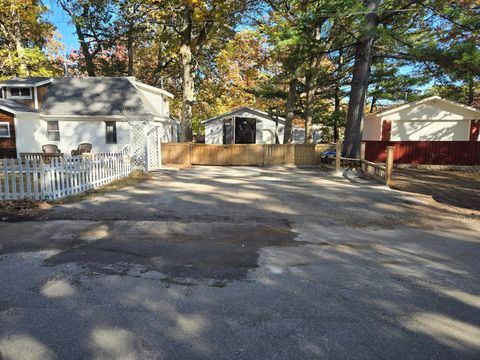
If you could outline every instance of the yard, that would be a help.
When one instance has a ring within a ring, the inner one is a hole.
[[[451,171],[434,171],[410,169],[397,169],[395,173],[395,180],[393,188],[398,190],[430,196],[436,203],[455,206],[465,211],[474,210],[480,211],[480,172]]]
[[[27,221],[4,222],[0,238],[0,267],[2,290],[0,294],[0,357],[5,359],[118,358],[132,359],[177,358],[252,358],[279,359],[306,358],[477,358],[480,350],[479,211],[442,204],[438,207],[417,188],[406,189],[400,180],[396,184],[405,191],[400,192],[363,179],[354,182],[314,168],[193,167],[159,171],[146,181],[108,193],[97,194],[79,201],[41,209]]]

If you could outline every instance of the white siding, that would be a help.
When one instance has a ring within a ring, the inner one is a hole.
[[[275,144],[275,121],[265,117],[261,117],[246,111],[240,111],[231,116],[232,118],[237,117],[253,118],[256,119],[256,143],[259,144]],[[223,120],[231,117],[226,117],[214,120],[205,123],[205,144],[223,144]],[[279,139],[280,143],[283,143],[283,136],[284,124],[279,123],[278,127]]]
[[[459,121],[392,121],[391,141],[419,141],[423,140],[436,141],[465,141],[469,140],[470,122],[461,120]]]
[[[129,144],[130,138],[129,126],[127,122],[116,121],[117,135],[117,144],[107,144],[105,136],[106,127],[104,121],[59,121],[60,141],[54,141],[48,140],[46,133],[47,129],[47,121],[36,119],[26,119],[16,120],[16,127],[17,135],[16,140],[17,152],[41,152],[41,146],[45,144],[56,144],[63,153],[70,154],[71,150],[76,149],[81,142],[92,143],[92,151],[97,153],[119,151]]]
[[[478,113],[476,113],[468,109],[465,109],[453,104],[446,103],[438,100],[432,100],[422,104],[387,114],[384,117],[390,120],[417,120],[430,121],[434,120],[438,121],[453,120],[462,120],[475,119],[479,117]]]
[[[213,120],[209,122],[205,123],[205,143],[208,144],[223,144],[223,119],[219,119],[217,120]]]
[[[176,142],[178,141],[177,137],[178,126],[176,122],[172,120],[173,121],[165,121],[160,123],[160,130],[161,142]]]
[[[261,130],[261,134],[258,130],[259,126],[259,120],[257,120],[257,134],[256,143],[261,144],[275,144],[275,122],[271,120],[261,120],[262,127]],[[278,126],[278,132],[279,142],[283,144],[284,125],[279,123]]]
[[[160,116],[169,117],[169,102],[167,97],[145,90],[142,88],[137,89],[141,92],[154,108],[162,115]]]

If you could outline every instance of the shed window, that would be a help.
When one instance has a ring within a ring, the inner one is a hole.
[[[48,121],[47,124],[47,139],[51,141],[60,141],[60,136],[59,125],[58,121]]]
[[[29,88],[9,88],[8,91],[9,89],[10,98],[30,99],[32,98],[31,93],[31,89]]]
[[[0,122],[0,137],[3,138],[9,138],[10,136],[10,124],[7,122]]]
[[[117,139],[116,122],[112,121],[107,121],[106,124],[106,143],[109,144],[115,144],[117,143]]]

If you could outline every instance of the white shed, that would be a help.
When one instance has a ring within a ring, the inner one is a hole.
[[[419,101],[410,103],[381,112],[364,116],[363,140],[372,141],[378,140],[391,141],[477,141],[480,124],[480,109],[473,108],[456,102],[444,99],[438,96],[434,96]]]
[[[276,135],[278,138],[278,143],[283,143],[285,119],[281,117],[278,118],[278,125],[275,118],[270,116],[266,113],[259,110],[247,107],[241,107],[241,108],[228,112],[206,120],[202,121],[205,127],[205,143],[212,144],[275,144]]]

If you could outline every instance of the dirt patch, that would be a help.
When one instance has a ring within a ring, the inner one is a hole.
[[[480,231],[480,173],[452,171],[437,171],[413,169],[396,169],[394,175],[394,184],[391,188],[416,195],[407,203],[415,220],[413,225],[428,230],[438,229],[467,228],[476,231]]]
[[[394,183],[392,187],[397,190],[430,196],[435,201],[442,204],[458,207],[460,209],[480,211],[480,173],[476,172],[442,171],[434,171],[414,169],[397,169],[394,174]]]

